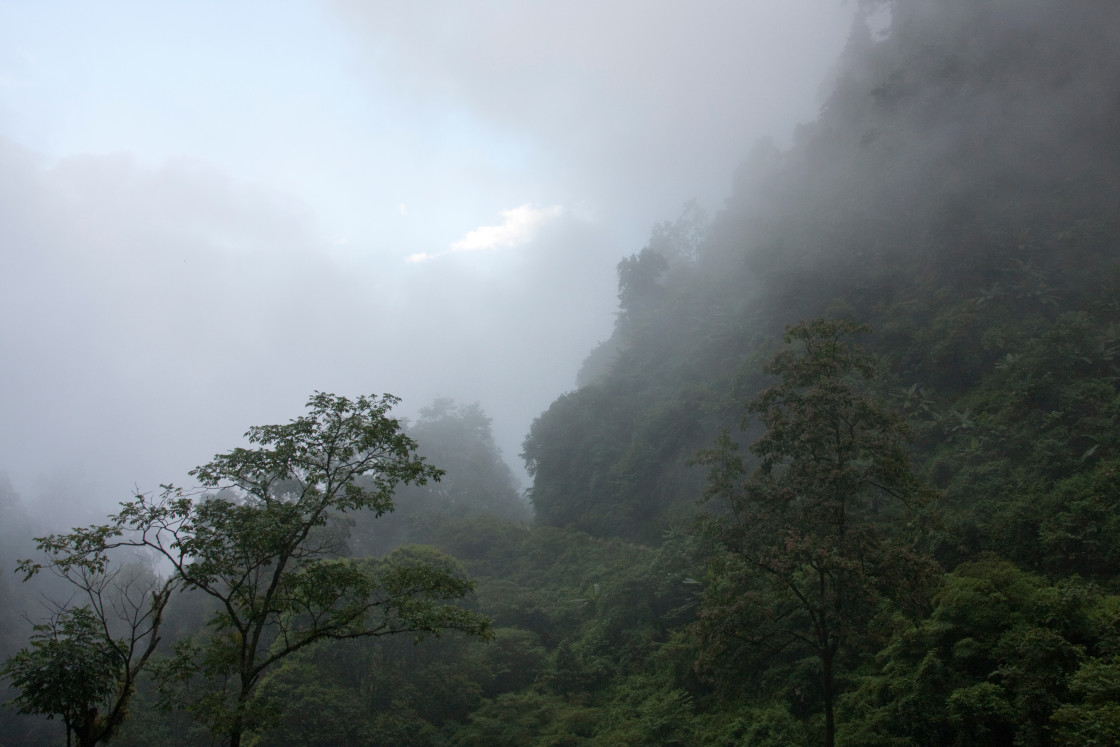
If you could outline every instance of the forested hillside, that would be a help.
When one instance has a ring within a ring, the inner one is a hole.
[[[981,391],[1007,390],[1008,379],[1045,366],[1050,379],[1107,378],[1114,335],[1118,190],[1117,95],[1116,13],[1104,2],[898,3],[888,38],[877,42],[857,23],[820,119],[797,132],[797,144],[785,153],[761,143],[738,171],[735,193],[699,239],[701,218],[692,210],[656,229],[649,246],[620,264],[620,311],[615,336],[595,358],[589,384],[559,400],[534,426],[525,453],[539,476],[534,491],[539,516],[550,523],[651,541],[671,523],[680,502],[694,500],[694,484],[681,491],[676,466],[712,437],[734,403],[758,387],[759,364],[784,325],[826,314],[870,323],[877,335],[865,342],[883,356],[883,394],[897,397],[917,386],[901,406],[920,409],[927,421],[966,410],[993,428],[1005,403],[975,402]],[[1014,422],[1058,409],[1032,392]],[[1068,446],[1079,457],[1103,435],[1098,427]],[[1091,347],[1075,358],[1062,344]],[[952,433],[976,429],[968,419]]]
[[[258,745],[1114,745],[1120,743],[1120,49],[1120,7],[1110,0],[900,0],[864,3],[818,119],[801,127],[787,151],[759,142],[737,171],[727,204],[710,214],[691,204],[618,265],[619,307],[613,335],[587,356],[577,388],[560,396],[533,424],[524,444],[534,518],[528,519],[479,407],[437,401],[409,431],[445,480],[398,490],[396,514],[359,516],[346,530],[350,557],[421,557],[475,583],[463,609],[490,618],[492,640],[450,634],[415,644],[408,636],[321,642],[304,648],[264,675],[256,692],[259,718],[243,743]],[[116,744],[207,744],[209,736],[144,674]],[[56,743],[62,727],[9,712],[0,744]],[[190,591],[171,600],[180,610],[166,643],[195,636],[210,610]],[[6,539],[19,503],[0,488]],[[17,647],[15,620],[0,618],[6,655]],[[0,596],[22,603],[27,592],[0,578]]]

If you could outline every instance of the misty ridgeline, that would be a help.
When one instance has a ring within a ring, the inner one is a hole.
[[[1120,743],[1120,81],[1120,6],[1109,0],[902,0],[863,3],[819,118],[799,128],[788,151],[760,142],[739,167],[725,207],[710,216],[691,203],[618,265],[619,307],[613,335],[587,355],[576,389],[557,398],[524,439],[531,516],[477,406],[437,400],[412,425],[393,419],[390,400],[314,395],[301,419],[255,429],[251,446],[218,455],[195,474],[210,491],[139,495],[106,525],[43,538],[8,485],[0,484],[4,567],[29,559],[32,582],[0,576],[0,639],[7,662],[1,744],[77,743],[312,745],[1114,745]],[[138,546],[136,528],[177,533],[180,545]],[[58,601],[44,614],[39,595]]]

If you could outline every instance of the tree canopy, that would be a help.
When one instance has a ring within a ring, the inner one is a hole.
[[[820,661],[819,685],[825,714],[824,745],[835,744],[836,672],[851,648],[865,647],[869,627],[884,611],[883,600],[892,600],[909,612],[921,613],[908,599],[924,599],[935,576],[934,564],[924,557],[907,530],[927,510],[931,494],[914,475],[906,448],[907,432],[902,419],[861,391],[860,380],[873,376],[872,360],[847,338],[867,328],[845,321],[821,319],[789,327],[784,341],[795,348],[778,352],[766,369],[780,380],[750,401],[748,412],[758,414],[767,430],[749,448],[760,462],[748,476],[735,443],[724,433],[714,448],[701,453],[698,461],[711,467],[706,497],[720,504],[704,525],[707,532],[730,556],[715,555],[714,568],[720,579],[708,589],[700,628],[711,638],[729,637],[773,653],[791,646],[805,648]]]
[[[452,565],[432,557],[391,557],[379,562],[364,562],[340,556],[344,538],[337,523],[349,511],[367,510],[379,515],[393,508],[392,493],[398,483],[422,483],[443,474],[415,454],[416,444],[388,414],[397,400],[392,396],[348,398],[317,392],[308,400],[308,413],[285,424],[253,427],[245,434],[251,448],[236,448],[191,471],[206,492],[191,492],[167,486],[157,495],[136,494],[108,523],[38,539],[52,569],[97,576],[110,572],[110,552],[122,548],[145,548],[169,563],[179,586],[208,595],[216,605],[204,635],[178,643],[174,657],[160,668],[164,686],[181,685],[177,693],[194,715],[236,747],[245,731],[255,727],[263,715],[254,709],[253,696],[263,674],[277,662],[319,641],[381,636],[399,633],[434,634],[453,629],[476,635],[487,635],[488,620],[450,602],[468,594],[473,587]],[[24,568],[32,574],[43,566],[25,560]]]

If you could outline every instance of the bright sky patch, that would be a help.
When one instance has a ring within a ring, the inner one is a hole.
[[[482,226],[471,231],[462,239],[451,244],[450,251],[459,252],[490,250],[517,246],[530,242],[542,225],[558,217],[563,211],[562,205],[543,208],[534,208],[530,203],[519,207],[501,212],[505,222],[495,226]]]
[[[543,226],[563,214],[564,208],[560,205],[538,208],[529,203],[515,208],[499,212],[504,219],[500,225],[481,226],[469,232],[461,239],[452,243],[447,251],[435,253],[422,252],[409,255],[405,260],[411,263],[426,262],[449,253],[488,251],[519,246],[531,242]]]

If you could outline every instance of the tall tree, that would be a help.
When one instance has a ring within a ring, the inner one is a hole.
[[[766,369],[780,380],[749,403],[748,414],[757,414],[767,430],[750,448],[760,461],[749,476],[735,443],[726,432],[710,450],[701,453],[699,461],[711,467],[706,499],[723,501],[725,511],[707,520],[706,527],[722,548],[721,579],[709,588],[701,621],[708,633],[774,649],[793,646],[807,651],[819,661],[819,689],[825,717],[824,745],[832,747],[835,737],[836,674],[842,653],[865,635],[883,600],[907,601],[932,579],[933,563],[914,549],[902,529],[916,525],[931,494],[911,472],[906,446],[908,433],[902,420],[863,392],[859,382],[874,375],[871,358],[845,338],[866,328],[848,322],[820,319],[788,328],[784,340],[793,347],[775,355]]]
[[[147,548],[169,563],[180,585],[209,595],[217,606],[204,639],[183,642],[161,674],[165,685],[186,684],[185,693],[195,695],[187,708],[235,747],[262,715],[254,708],[254,694],[263,674],[278,661],[319,641],[381,636],[398,633],[435,634],[451,629],[487,636],[489,621],[452,603],[472,591],[472,584],[439,559],[355,561],[340,557],[344,536],[328,524],[348,511],[369,510],[379,515],[393,508],[392,492],[399,483],[423,483],[442,474],[415,454],[417,445],[388,413],[399,400],[388,395],[354,399],[317,392],[308,401],[308,413],[285,424],[254,427],[245,434],[252,448],[237,448],[190,472],[208,492],[198,494],[168,486],[158,495],[135,495],[108,523],[38,540],[52,564],[103,570],[114,548]]]

